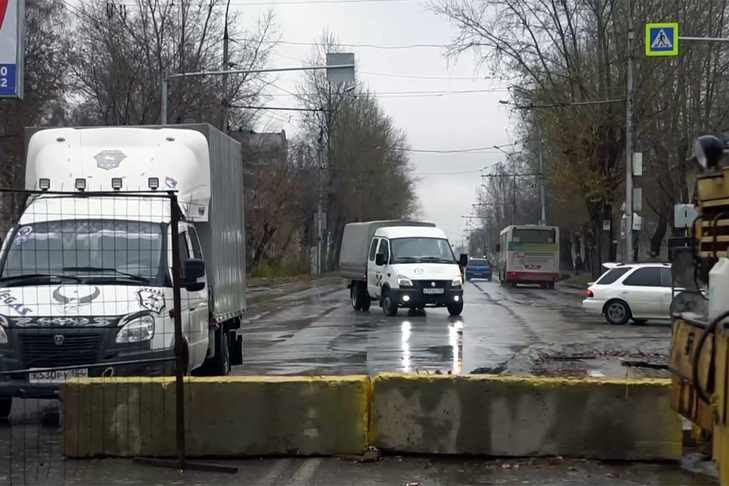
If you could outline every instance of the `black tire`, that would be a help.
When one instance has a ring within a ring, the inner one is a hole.
[[[366,285],[360,285],[360,303],[362,312],[368,312],[371,306],[371,299],[368,292]]]
[[[548,282],[547,287],[549,289],[554,289],[555,287],[555,282]]]
[[[215,357],[207,359],[202,368],[201,373],[206,376],[225,376],[229,374],[231,370],[230,351],[229,353],[230,345],[228,335],[228,333],[219,329],[215,331],[214,335],[216,340],[215,347]]]
[[[7,420],[11,412],[12,406],[12,398],[2,398],[0,401],[0,420]]]
[[[462,300],[457,303],[449,304],[447,306],[448,311],[451,316],[458,316],[462,313],[464,304]]]
[[[353,308],[357,311],[367,312],[371,305],[371,300],[368,293],[366,286],[359,282],[353,282],[350,291],[350,296]]]
[[[362,307],[360,298],[359,283],[353,283],[350,288],[350,297],[353,309],[356,311],[362,310]]]
[[[383,311],[386,316],[396,316],[398,311],[398,307],[397,302],[393,300],[391,295],[389,291],[386,291],[382,299],[382,305]]]
[[[605,318],[609,324],[616,325],[625,325],[631,318],[631,312],[629,307],[625,302],[618,300],[609,301],[605,306],[604,311]]]

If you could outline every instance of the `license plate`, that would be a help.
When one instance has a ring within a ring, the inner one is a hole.
[[[47,384],[62,383],[68,379],[83,377],[88,377],[88,369],[76,369],[72,370],[43,371],[35,372],[29,372],[29,382],[32,384]]]
[[[442,288],[425,288],[424,290],[423,288],[423,293],[429,295],[433,295],[444,294],[444,289]]]

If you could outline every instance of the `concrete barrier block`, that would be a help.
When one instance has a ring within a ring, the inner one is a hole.
[[[374,378],[371,417],[371,440],[376,446],[386,450],[407,453],[448,454],[480,454],[498,456],[564,456],[622,460],[675,460],[681,456],[681,425],[679,417],[670,407],[670,380],[575,380],[552,378],[485,376],[412,375],[385,373]]]
[[[368,444],[370,381],[368,376],[314,377],[238,377],[186,378],[185,391],[187,452],[189,456],[308,455],[358,454],[365,450]],[[173,456],[175,452],[175,387],[173,378],[106,378],[73,380],[64,385],[64,444],[66,455],[72,457],[114,456]]]

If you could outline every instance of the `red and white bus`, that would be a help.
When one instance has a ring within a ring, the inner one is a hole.
[[[546,288],[552,288],[559,277],[559,228],[554,226],[534,225],[512,225],[501,230],[498,248],[498,259],[499,277],[502,285],[507,284],[514,286],[519,283],[537,283]]]

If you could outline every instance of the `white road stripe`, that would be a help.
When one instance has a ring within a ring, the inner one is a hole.
[[[292,476],[288,483],[290,486],[298,486],[307,484],[311,479],[322,462],[322,458],[312,458],[306,460],[296,471]]]
[[[258,486],[272,486],[280,484],[280,477],[286,468],[291,462],[291,459],[278,459],[268,470],[268,472],[259,480],[254,483]],[[264,462],[266,461],[264,458]]]

